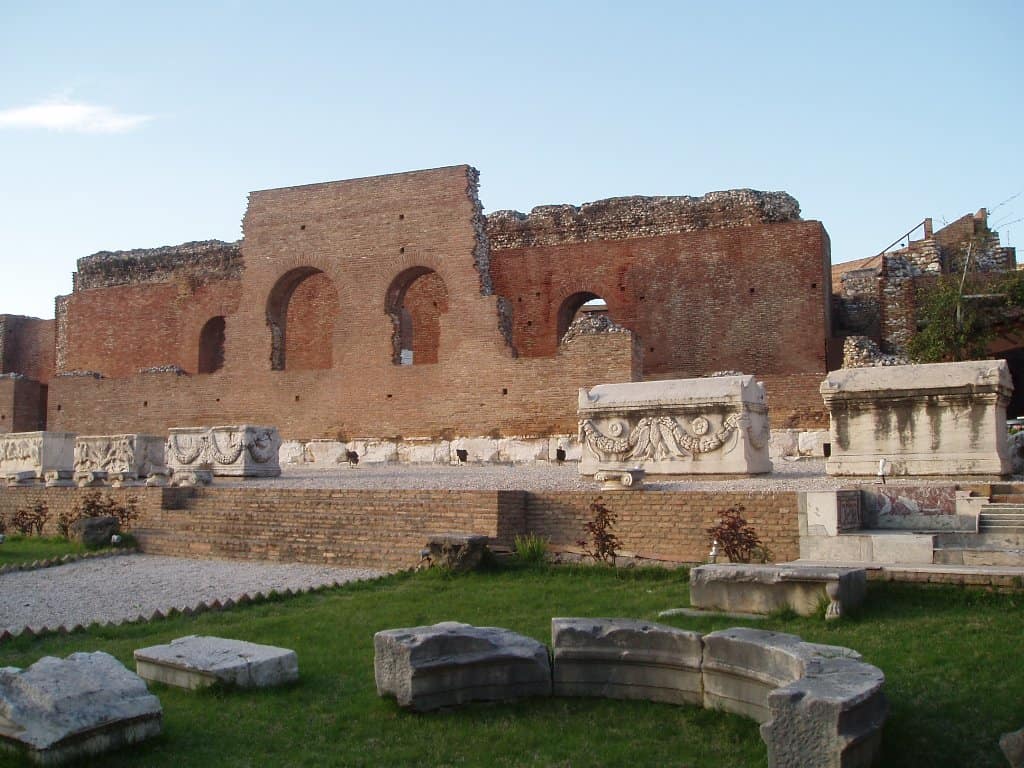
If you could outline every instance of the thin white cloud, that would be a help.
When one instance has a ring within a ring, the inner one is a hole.
[[[48,100],[29,106],[0,110],[0,128],[41,128],[53,131],[97,134],[122,133],[130,131],[151,120],[153,116],[125,114],[107,107],[72,101],[65,98]]]

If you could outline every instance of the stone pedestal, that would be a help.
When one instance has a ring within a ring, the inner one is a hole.
[[[277,476],[281,473],[278,455],[281,443],[276,427],[245,425],[232,426],[172,428],[166,444],[167,463],[174,473],[186,473],[209,470],[215,476],[258,477]]]
[[[830,372],[820,388],[831,422],[831,455],[826,464],[827,473],[840,476],[878,476],[881,460],[886,475],[980,475],[997,476],[1010,474],[1011,466],[1007,448],[1006,409],[1013,387],[1007,364],[1002,359],[953,363],[846,369]]]
[[[73,474],[75,434],[63,432],[47,432],[42,431],[0,434],[0,476],[11,482],[32,482],[46,479],[48,474],[51,480],[57,481],[70,480]]]
[[[75,479],[81,485],[91,485],[102,479],[111,478],[125,484],[134,479],[145,479],[154,475],[166,476],[169,472],[165,462],[164,439],[158,436],[134,434],[103,436],[78,436],[75,441],[74,456]]]
[[[768,452],[770,435],[764,389],[752,376],[735,375],[709,378],[601,385],[579,391],[578,412],[582,456],[579,467],[581,475],[591,475],[600,470],[627,470],[639,468],[650,474],[688,475],[699,474],[748,475],[770,472],[772,467]]]

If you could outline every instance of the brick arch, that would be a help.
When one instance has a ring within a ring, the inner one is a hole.
[[[390,318],[394,329],[392,362],[398,365],[407,364],[430,364],[437,363],[440,345],[440,318],[449,308],[447,287],[441,275],[429,267],[419,265],[406,268],[393,279],[386,292],[385,309]]]
[[[608,301],[604,297],[590,291],[582,290],[571,294],[562,300],[556,315],[556,345],[561,343],[562,338],[585,304],[593,300],[599,300],[604,301],[607,307]],[[611,314],[609,305],[608,313]]]
[[[226,318],[222,314],[209,319],[203,326],[199,335],[198,359],[196,371],[200,374],[212,373],[221,369],[224,365],[226,325]]]
[[[304,266],[289,270],[278,279],[268,296],[266,307],[266,320],[271,336],[271,350],[270,361],[272,370],[302,370],[331,368],[334,328],[338,312],[338,293],[333,280],[323,271],[315,267]]]

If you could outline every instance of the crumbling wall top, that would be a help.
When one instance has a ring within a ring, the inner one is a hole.
[[[683,233],[692,231],[801,220],[798,200],[784,192],[765,192],[747,189],[710,192],[702,197],[680,196],[635,196],[610,198],[577,206],[566,204],[535,207],[528,215],[512,210],[496,211],[487,216],[487,232],[493,249],[513,248],[607,239],[621,239]]]
[[[179,245],[121,251],[101,251],[78,260],[74,281],[75,291],[129,284],[164,282],[183,272],[197,279],[235,279],[241,276],[242,264],[240,241],[231,243],[217,240],[187,242]]]

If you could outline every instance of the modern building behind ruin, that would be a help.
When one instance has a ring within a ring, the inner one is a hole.
[[[543,206],[526,215],[511,210],[482,215],[475,168],[453,167],[255,192],[250,195],[240,243],[209,241],[148,250],[98,253],[79,260],[71,295],[56,298],[56,320],[0,316],[0,383],[0,432],[45,428],[83,433],[163,432],[171,426],[248,422],[277,424],[285,438],[419,437],[543,435],[575,432],[576,388],[600,383],[700,376],[725,369],[754,374],[766,385],[773,426],[817,428],[827,425],[818,388],[833,358],[830,245],[822,223],[800,219],[798,202],[785,193],[738,190],[691,197],[626,197],[576,206]],[[585,303],[603,298],[612,323],[573,320]]]

